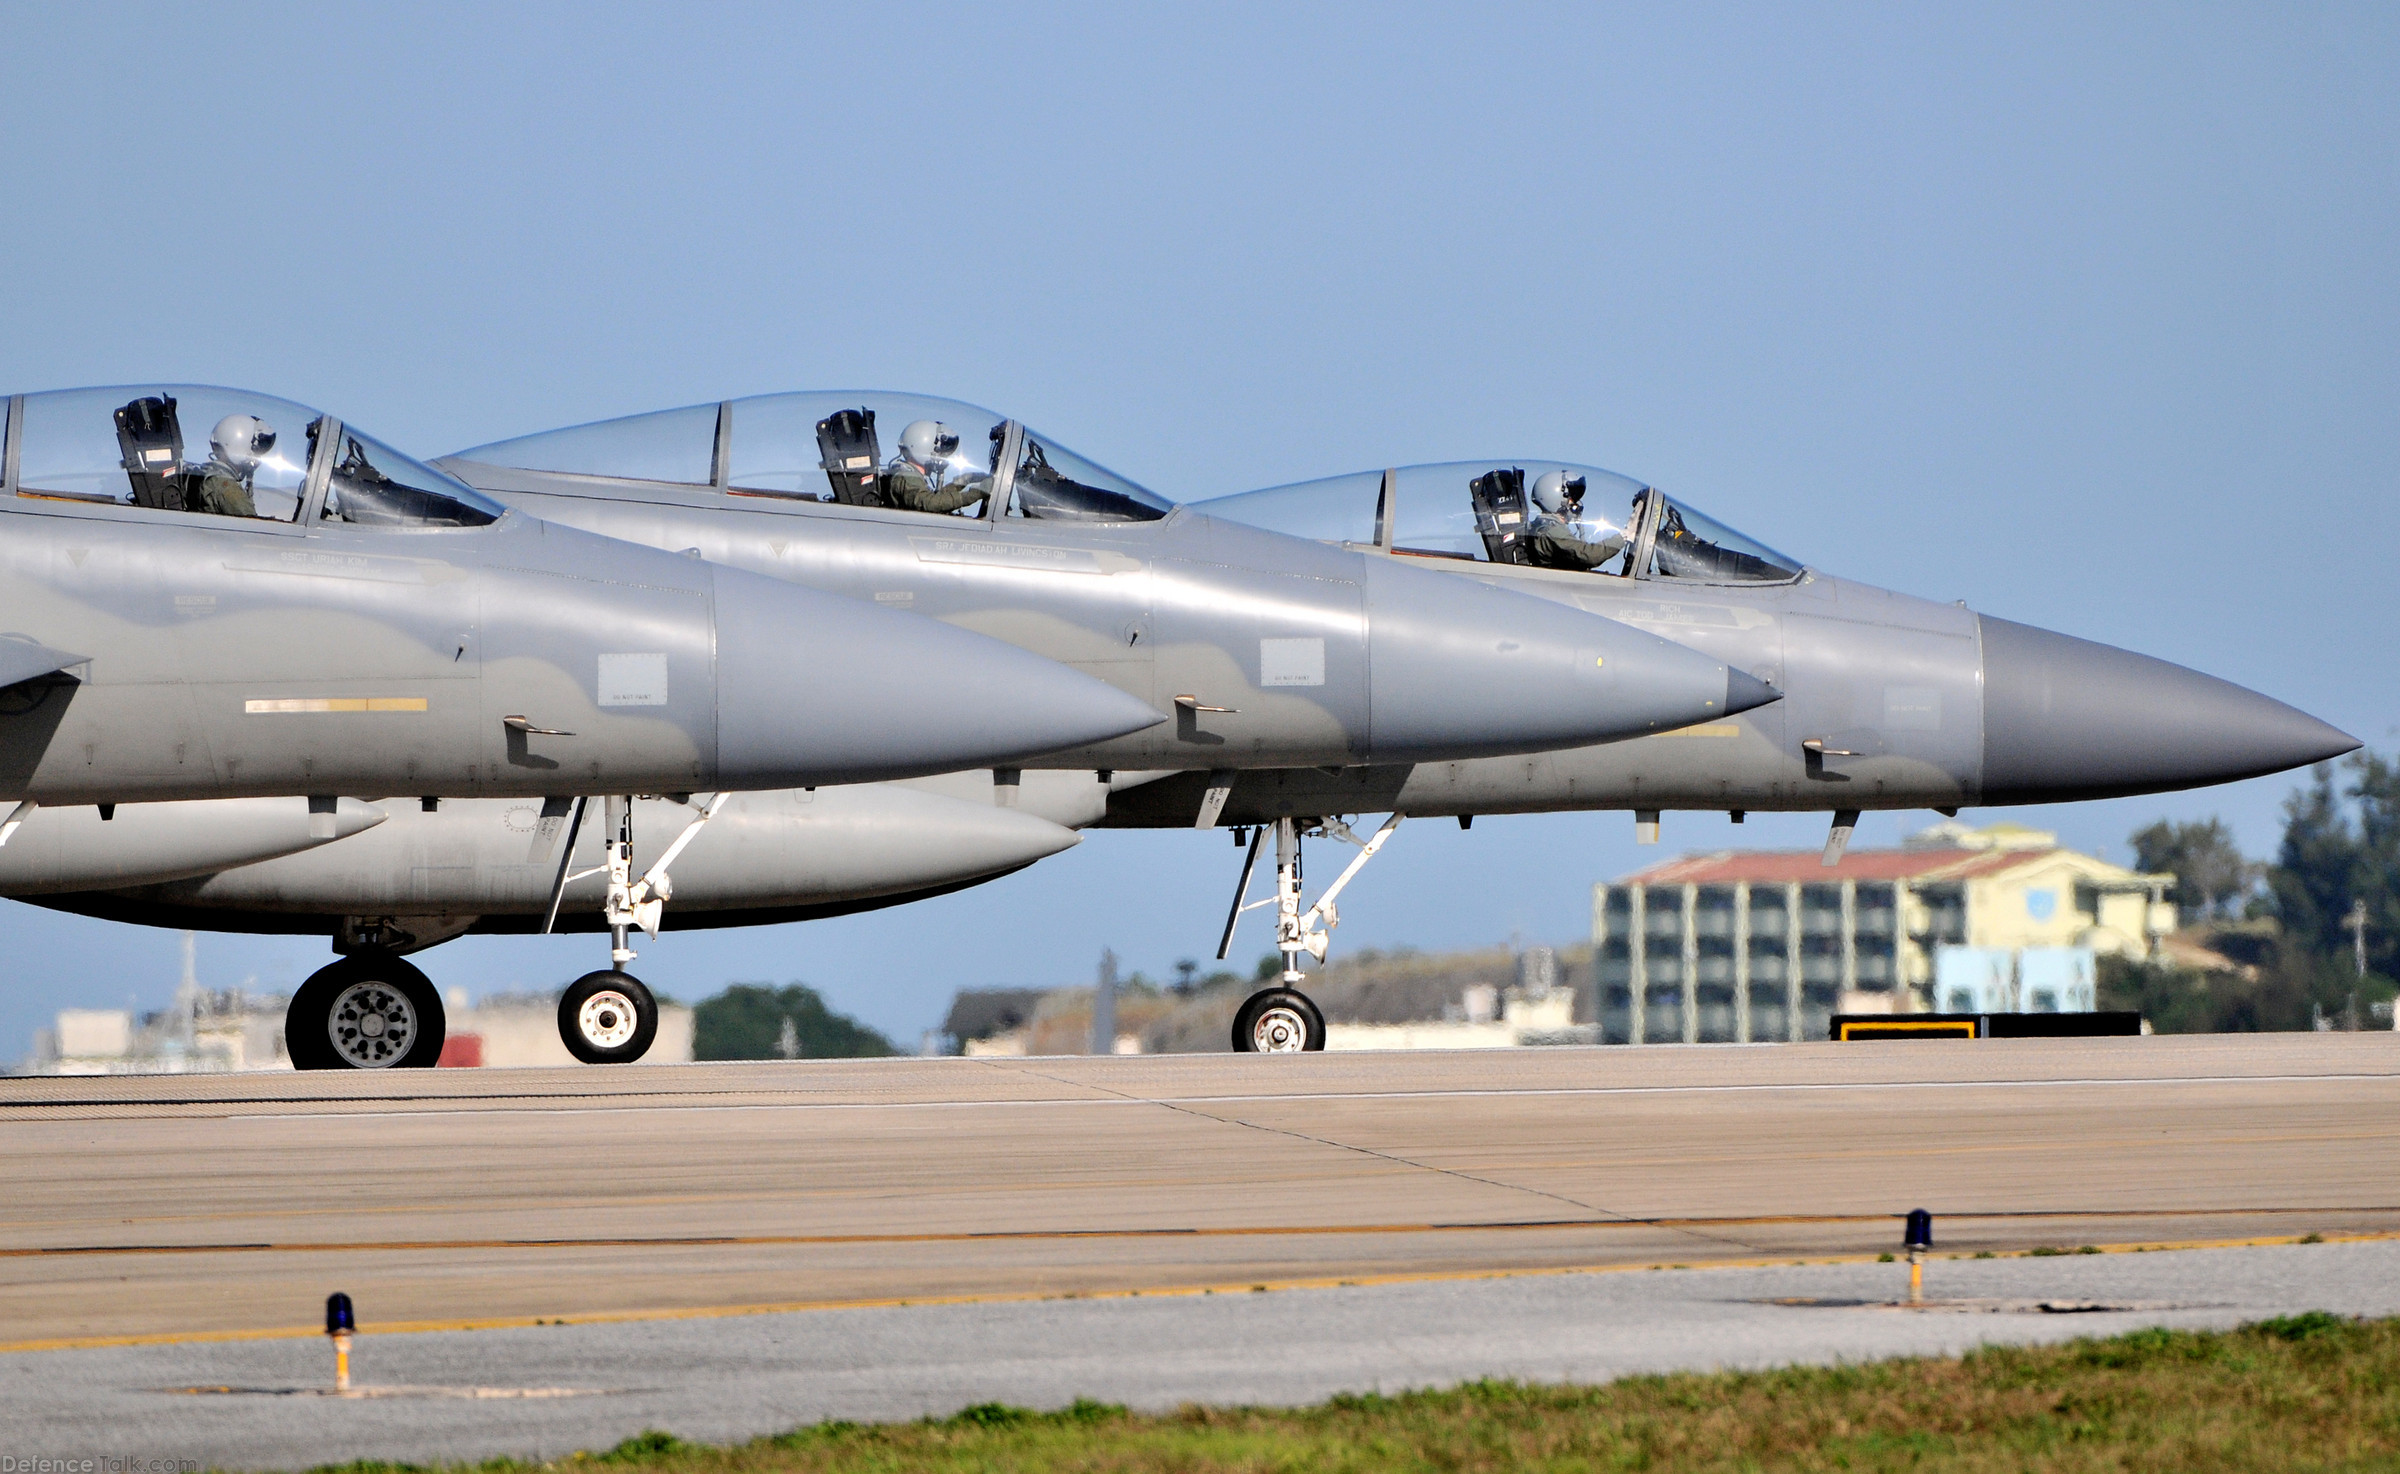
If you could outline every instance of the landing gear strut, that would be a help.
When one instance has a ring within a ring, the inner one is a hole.
[[[594,874],[606,873],[606,889],[601,910],[611,934],[611,968],[583,975],[562,994],[557,1020],[563,1043],[578,1060],[598,1065],[639,1061],[653,1043],[658,1025],[657,1003],[647,986],[623,969],[638,956],[629,943],[636,925],[655,938],[672,891],[668,868],[731,795],[712,794],[656,862],[638,877],[633,872],[633,799],[628,796],[608,796],[604,801],[604,864],[578,873],[571,868],[576,838],[588,800],[577,798],[571,812],[544,932],[552,930],[567,884]]]
[[[1226,958],[1238,920],[1245,911],[1272,904],[1277,909],[1277,947],[1284,960],[1279,985],[1254,994],[1236,1015],[1232,1043],[1237,1052],[1311,1052],[1325,1049],[1326,1030],[1320,1011],[1296,986],[1305,979],[1299,960],[1303,951],[1322,963],[1328,952],[1330,931],[1340,923],[1335,899],[1386,842],[1405,816],[1395,811],[1372,836],[1362,842],[1340,818],[1323,817],[1304,829],[1302,821],[1286,818],[1274,822],[1276,889],[1272,897],[1248,903],[1247,892],[1268,827],[1253,830],[1238,889],[1216,956]],[[1312,907],[1302,910],[1302,839],[1311,833],[1358,845],[1360,852]]]
[[[430,1068],[438,1062],[445,1034],[445,1016],[439,994],[422,972],[393,953],[373,951],[348,956],[314,973],[297,991],[286,1013],[286,1050],[296,1070]]]

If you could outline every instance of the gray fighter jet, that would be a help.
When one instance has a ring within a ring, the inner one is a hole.
[[[1276,487],[1197,503],[1195,509],[1604,614],[1717,656],[1778,686],[1783,702],[1653,736],[1518,759],[1245,773],[1222,798],[1178,774],[1113,793],[1106,826],[1262,826],[1296,858],[1302,833],[1359,813],[1431,816],[1597,809],[1633,809],[1641,840],[1655,843],[1662,812],[1672,809],[1832,811],[1824,862],[1835,864],[1863,810],[2061,802],[2204,786],[2299,767],[2356,749],[2357,739],[2274,699],[2204,674],[2124,650],[1831,576],[1748,538],[1639,480],[1571,462],[1517,459],[1415,466]],[[1317,933],[1292,884],[1281,889],[1279,940],[1289,959]],[[1245,1027],[1291,1029],[1276,999],[1245,1015]]]
[[[8,397],[0,453],[0,506],[11,518],[0,552],[0,803],[0,848],[41,809],[91,805],[103,827],[137,801],[283,796],[313,842],[339,839],[367,821],[344,796],[403,793],[431,808],[443,797],[600,795],[781,788],[933,773],[1104,741],[1163,721],[1148,705],[1063,666],[934,621],[542,522],[499,504],[325,414],[269,397],[201,386],[138,386]],[[253,807],[219,826],[151,817],[97,874],[176,872],[268,842]],[[606,911],[621,966],[642,895],[623,824],[608,836]],[[650,1011],[639,983],[615,973],[596,974],[610,1010]]]

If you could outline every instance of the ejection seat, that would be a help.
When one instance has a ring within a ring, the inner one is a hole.
[[[1506,467],[1478,476],[1469,485],[1477,530],[1485,545],[1490,561],[1500,564],[1524,565],[1530,562],[1523,541],[1528,524],[1524,469]]]
[[[833,500],[840,504],[876,507],[886,506],[879,481],[881,461],[874,411],[863,407],[857,410],[843,409],[816,423],[822,466],[831,484]]]
[[[134,505],[160,510],[186,511],[184,446],[175,399],[170,396],[139,397],[114,412],[115,425]]]

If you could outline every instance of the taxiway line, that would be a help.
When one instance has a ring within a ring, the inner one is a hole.
[[[1698,1217],[1611,1217],[1454,1222],[971,1231],[884,1234],[676,1235],[594,1237],[61,1245],[0,1249],[0,1260],[102,1256],[291,1253],[376,1253],[548,1249],[763,1247],[1275,1237],[1591,1230],[1642,1228],[1690,1229],[1883,1223],[1903,1219],[1902,1213],[1794,1214]],[[1945,1224],[2034,1220],[2098,1221],[2116,1219],[2147,1219],[2400,1214],[2400,1205],[2246,1206],[2145,1210],[1947,1210]]]
[[[737,1092],[709,1092],[697,1100],[689,1092],[524,1095],[142,1100],[140,1107],[225,1107],[221,1120],[383,1119],[424,1116],[645,1114],[662,1109],[693,1112],[829,1112],[1161,1107],[1448,1100],[1820,1093],[2141,1088],[2361,1083],[2400,1084],[2400,1068],[2392,1072],[2062,1077],[1991,1079],[1847,1081],[1364,1091],[1271,1092],[1205,1095],[1107,1093],[1043,1098],[961,1098],[944,1100],[746,1101],[727,1103],[713,1097]],[[0,1121],[63,1118],[71,1111],[106,1111],[108,1120],[193,1119],[190,1110],[157,1116],[123,1101],[0,1100]],[[408,1104],[415,1109],[384,1111],[306,1111],[275,1109],[286,1105],[342,1105],[355,1099],[370,1104]],[[594,1104],[501,1107],[492,1105],[449,1106],[450,1101],[590,1101]]]
[[[1697,1263],[1606,1263],[1453,1271],[1417,1271],[1184,1284],[1063,1292],[1034,1291],[843,1298],[594,1312],[554,1318],[516,1316],[361,1322],[358,1333],[380,1335],[484,1331],[554,1325],[635,1324],[807,1312],[1068,1300],[1164,1299],[1385,1285],[1446,1283],[1672,1270],[1685,1271],[1745,1270],[1804,1264],[1829,1265],[1879,1262],[1880,1254],[1850,1253],[1707,1260]],[[316,1326],[279,1326],[239,1330],[50,1338],[0,1343],[0,1354],[147,1345],[212,1344],[319,1338],[324,1332]],[[2077,1251],[2102,1255],[2257,1248],[2307,1243],[2370,1243],[2400,1240],[2400,1231],[2321,1235],[2313,1238],[2286,1235],[2212,1239],[2132,1241],[2084,1246]],[[2020,1251],[1993,1257],[2037,1257]]]

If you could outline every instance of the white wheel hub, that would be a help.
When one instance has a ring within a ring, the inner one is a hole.
[[[623,992],[613,989],[605,989],[595,993],[582,1003],[576,1014],[577,1028],[584,1041],[595,1049],[612,1050],[620,1048],[631,1042],[637,1030],[638,1014],[632,999]]]
[[[1276,1004],[1262,1011],[1253,1023],[1251,1033],[1254,1046],[1258,1052],[1301,1052],[1305,1049],[1308,1032],[1308,1021],[1297,1008],[1287,1004]]]
[[[396,1066],[420,1036],[417,1010],[401,989],[380,981],[353,983],[336,995],[327,1020],[328,1035],[336,1053],[349,1067],[371,1069]]]

